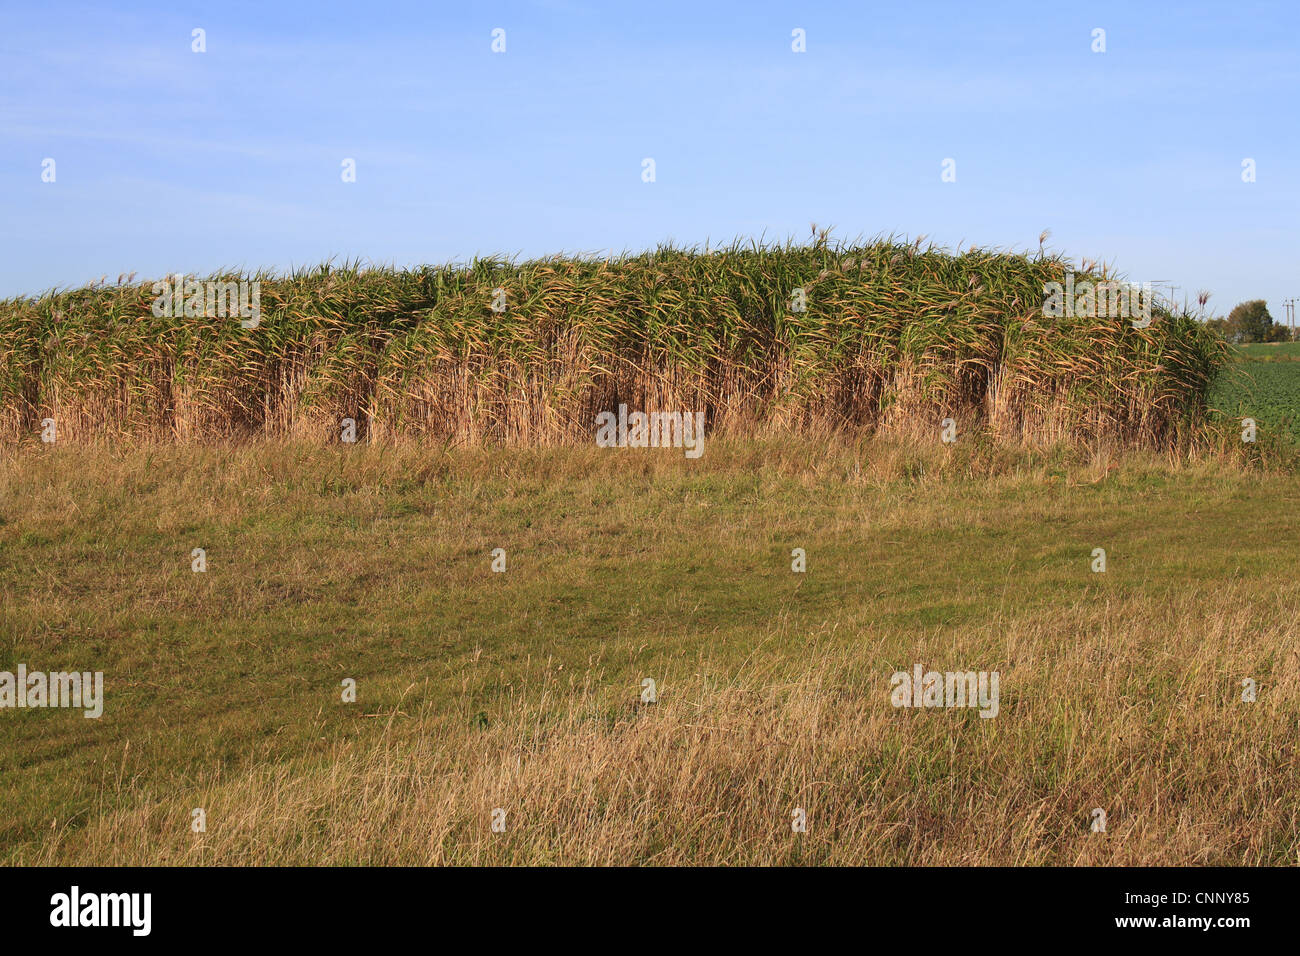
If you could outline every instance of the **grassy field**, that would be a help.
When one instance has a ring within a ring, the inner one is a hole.
[[[0,861],[8,863],[469,863],[1294,864],[1300,861],[1300,638],[1300,479],[1224,461],[1027,453],[974,445],[808,442],[714,442],[696,462],[670,450],[518,449],[299,445],[11,448],[0,454],[0,668],[103,670],[107,701],[99,721],[68,710],[0,710]],[[1000,713],[892,708],[890,674],[924,668],[1000,672]],[[1089,832],[1093,808],[1107,811],[1106,833]],[[656,680],[658,703],[640,703],[644,678]],[[806,549],[807,572],[791,572],[791,549]],[[206,549],[207,572],[191,571],[191,549]],[[1242,702],[1242,679],[1258,681],[1258,701]],[[343,679],[357,680],[357,703],[341,700]],[[191,831],[192,809],[206,810],[206,833]],[[1107,550],[1107,571],[1092,572],[1093,549]],[[793,810],[806,810],[807,832],[791,832]],[[491,571],[493,548],[506,549],[506,571]],[[505,810],[506,832],[491,830],[493,809]]]
[[[1281,342],[1277,343],[1251,343],[1234,347],[1234,351],[1240,356],[1250,361],[1300,361],[1300,342]]]

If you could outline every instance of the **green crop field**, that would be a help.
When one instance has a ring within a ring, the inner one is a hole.
[[[1234,347],[1231,352],[1232,362],[1220,372],[1207,393],[1208,405],[1226,419],[1253,418],[1263,433],[1287,440],[1300,440],[1300,342],[1271,344],[1252,344]]]

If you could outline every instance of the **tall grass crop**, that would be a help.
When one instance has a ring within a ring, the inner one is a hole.
[[[1225,359],[1223,343],[1192,317],[1159,308],[1146,329],[1120,317],[1044,317],[1044,286],[1071,271],[1097,282],[1114,277],[1058,257],[973,249],[961,254],[891,238],[863,244],[833,244],[823,236],[807,245],[734,244],[717,252],[663,247],[634,256],[496,260],[406,270],[330,264],[285,274],[217,275],[211,281],[260,281],[262,318],[256,328],[243,328],[237,318],[154,316],[152,282],[81,288],[0,301],[0,438],[35,441],[43,419],[55,419],[59,441],[87,442],[132,437],[171,441],[261,436],[337,439],[341,419],[353,418],[363,439],[425,438],[455,444],[561,444],[591,440],[597,413],[617,407],[704,410],[710,434],[749,435],[863,430],[935,435],[944,416],[1010,443],[1092,442],[1171,447],[1190,440],[1203,421],[1205,388]],[[492,309],[497,289],[505,291],[505,312]],[[796,289],[803,289],[805,309],[795,310]]]

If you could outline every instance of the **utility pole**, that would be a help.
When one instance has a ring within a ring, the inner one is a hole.
[[[1158,279],[1149,281],[1153,291],[1153,298],[1158,302],[1163,293],[1163,289],[1168,285],[1172,291],[1173,286],[1166,280],[1161,280]],[[1172,303],[1172,294],[1171,294],[1169,309],[1171,314],[1173,310]]]

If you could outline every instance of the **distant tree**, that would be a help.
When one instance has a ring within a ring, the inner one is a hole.
[[[1230,339],[1230,332],[1226,318],[1216,317],[1205,320],[1205,324],[1211,330],[1216,332],[1226,339]]]
[[[1246,343],[1272,341],[1278,341],[1269,337],[1274,325],[1265,300],[1252,300],[1238,304],[1227,316],[1227,336],[1230,341],[1237,343]]]
[[[1274,323],[1270,327],[1266,336],[1265,341],[1270,342],[1286,342],[1291,340],[1291,330],[1286,326],[1279,323]]]

